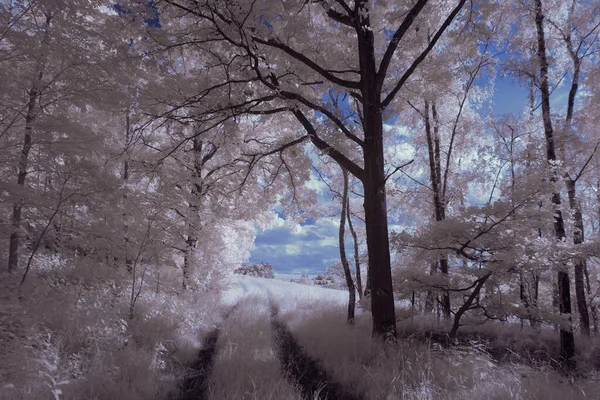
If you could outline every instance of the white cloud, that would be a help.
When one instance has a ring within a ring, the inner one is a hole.
[[[323,272],[331,263],[339,257],[338,240],[338,231],[339,223],[336,218],[322,218],[315,221],[303,224],[296,224],[290,223],[278,217],[272,228],[258,234],[251,260],[255,262],[267,262],[273,265],[276,271],[287,273],[293,271],[314,274]]]

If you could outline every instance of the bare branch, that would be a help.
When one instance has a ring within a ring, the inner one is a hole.
[[[386,50],[377,73],[377,84],[379,88],[381,88],[385,79],[392,58],[400,42],[408,30],[414,22],[414,21],[428,1],[429,0],[418,0],[417,2],[408,13],[399,27],[396,31]]]
[[[460,11],[466,2],[466,0],[460,0],[458,5],[453,10],[433,37],[425,50],[417,57],[409,68],[405,72],[392,90],[381,103],[381,108],[384,109],[389,105],[396,95],[413,73],[421,62],[426,58],[443,34],[453,21]]]

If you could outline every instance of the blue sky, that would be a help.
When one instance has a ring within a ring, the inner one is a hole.
[[[339,259],[338,238],[337,234],[339,225],[336,218],[323,218],[300,225],[293,225],[279,218],[274,227],[259,234],[256,239],[250,262],[266,262],[272,264],[276,272],[283,273],[314,275],[325,271],[328,266]]]
[[[250,262],[265,262],[271,264],[274,268],[276,273],[289,274],[304,274],[315,275],[324,272],[331,264],[339,259],[338,236],[339,218],[322,218],[315,221],[311,220],[302,224],[290,224],[279,216],[273,228],[258,233],[255,242],[255,248],[251,255]],[[493,114],[517,113],[527,105],[528,98],[526,89],[520,87],[509,78],[498,78],[494,100]],[[350,242],[352,238],[348,234],[345,241]],[[348,256],[352,255],[352,250],[348,247]],[[322,193],[319,197],[324,198],[328,193]]]
[[[334,262],[339,260],[338,237],[339,218],[324,218],[299,225],[295,224],[290,224],[279,217],[273,228],[258,233],[255,243],[255,248],[251,255],[250,262],[266,262],[272,264],[276,273],[289,274],[304,274],[315,275],[323,272]],[[493,99],[493,115],[500,115],[510,113],[519,114],[528,104],[528,90],[521,87],[510,77],[498,77],[496,83],[496,89]],[[563,86],[554,92],[552,98],[553,107],[560,107],[565,105],[569,89]],[[351,237],[347,234],[346,242],[351,247]],[[352,250],[348,247],[348,255],[352,255]],[[322,193],[320,197],[327,196],[327,193]]]

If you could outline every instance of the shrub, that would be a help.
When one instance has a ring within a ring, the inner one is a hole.
[[[255,264],[244,264],[240,267],[234,270],[235,274],[272,279],[274,278],[274,269],[270,264],[266,263],[259,263]]]

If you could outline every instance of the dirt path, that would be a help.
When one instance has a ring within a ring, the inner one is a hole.
[[[179,400],[208,400],[208,380],[212,371],[217,351],[216,346],[220,332],[219,328],[216,328],[207,335],[203,342],[203,345],[195,361],[190,367],[190,371],[184,379],[181,389]]]
[[[218,326],[213,330],[204,338],[202,346],[194,363],[189,366],[189,371],[186,375],[181,386],[181,391],[178,400],[207,400],[211,398],[208,393],[209,385],[209,379],[213,369],[218,349],[217,344],[221,330]],[[229,309],[223,316],[223,324],[237,308],[239,303]]]
[[[349,400],[362,399],[335,382],[316,360],[307,355],[286,325],[278,317],[278,304],[267,288],[253,282],[243,282],[244,293],[239,301],[224,314],[222,323],[204,338],[202,347],[180,386],[181,390],[177,400],[218,400],[235,397],[244,398],[259,398],[250,394],[262,396],[266,399],[278,400],[283,396],[287,399]],[[239,375],[241,365],[245,365],[244,375]],[[244,380],[250,380],[252,387]]]
[[[318,361],[308,356],[303,349],[298,343],[291,332],[284,323],[278,320],[278,310],[270,295],[271,309],[271,324],[275,334],[275,338],[278,349],[278,355],[283,369],[289,380],[300,388],[303,396],[306,400],[358,400],[363,398],[351,393],[340,385],[331,379],[328,373],[319,365]]]

